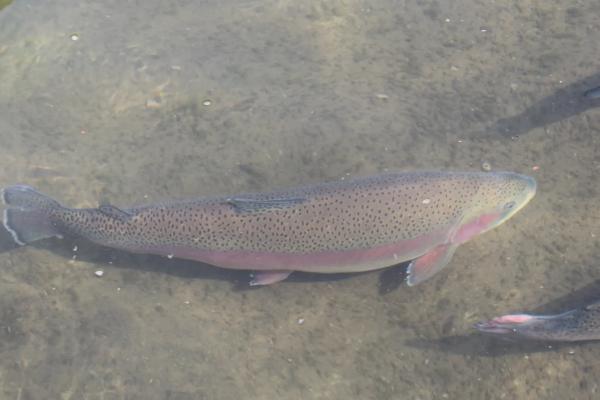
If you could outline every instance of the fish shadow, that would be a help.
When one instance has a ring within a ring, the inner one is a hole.
[[[588,90],[600,86],[600,72],[581,79],[560,89],[536,102],[522,112],[514,116],[501,119],[492,125],[491,130],[508,137],[517,137],[535,128],[546,126],[600,106],[600,98],[591,98],[583,95]]]
[[[97,268],[114,268],[128,270],[134,270],[160,274],[165,274],[185,279],[196,279],[226,281],[232,283],[234,291],[259,290],[265,286],[249,286],[252,271],[246,270],[237,270],[221,268],[197,261],[163,257],[156,255],[132,253],[95,244],[83,238],[66,236],[64,239],[46,239],[27,245],[31,247],[40,248],[58,255],[66,259],[75,259],[97,265]],[[284,282],[294,284],[305,283],[334,282],[352,278],[358,275],[376,272],[341,273],[329,274],[308,273],[297,271],[290,275]],[[385,294],[400,287],[404,279],[404,264],[384,269],[380,276],[379,293]],[[22,247],[16,244],[9,233],[4,229],[0,229],[0,253],[15,250]]]
[[[22,247],[17,244],[16,244],[12,238],[11,234],[5,229],[0,229],[0,253],[8,252],[20,247]]]
[[[564,343],[557,343],[530,341],[511,341],[507,339],[495,338],[484,334],[473,333],[465,335],[447,336],[440,339],[410,339],[405,342],[408,346],[425,350],[434,350],[442,352],[464,356],[475,357],[495,357],[514,354],[525,354],[538,353],[559,350],[567,347],[571,348],[575,345],[581,345],[586,342]]]
[[[538,341],[531,339],[496,336],[474,332],[466,335],[447,336],[440,339],[413,339],[405,341],[408,346],[424,349],[433,349],[444,352],[468,356],[487,357],[493,357],[512,354],[527,354],[561,350],[567,348],[597,345],[594,341],[564,342],[550,342]],[[534,314],[555,314],[582,307],[600,300],[600,280],[597,280],[575,291],[537,307],[526,313]]]

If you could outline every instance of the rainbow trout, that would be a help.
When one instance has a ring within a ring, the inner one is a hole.
[[[477,323],[474,327],[481,332],[512,340],[521,339],[548,341],[587,341],[600,339],[600,301],[581,308],[572,310],[556,315],[540,315],[518,314],[501,316],[488,321]]]
[[[408,270],[407,284],[415,285],[431,277],[448,263],[457,247],[470,239],[503,223],[529,202],[537,190],[534,178],[508,172],[480,173],[458,172],[410,172],[388,174],[269,192],[168,202],[122,209],[107,204],[93,209],[74,209],[64,207],[54,200],[25,185],[17,185],[4,188],[2,197],[6,206],[3,221],[16,243],[23,245],[40,239],[67,234],[80,236],[101,245],[139,253],[148,253],[194,260],[225,268],[257,271],[251,284],[268,284],[283,280],[294,271],[321,273],[359,272],[379,269],[411,260]]]

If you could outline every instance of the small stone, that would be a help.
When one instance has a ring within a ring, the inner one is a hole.
[[[483,161],[481,165],[482,170],[487,171],[485,172],[491,171],[492,167],[490,163],[486,161]]]
[[[102,277],[104,275],[104,271],[102,270],[97,270],[93,273],[98,277]]]
[[[380,93],[379,93],[374,96],[377,98],[382,100],[386,100],[390,97],[388,95]]]
[[[174,255],[172,254],[168,254],[167,257],[169,259],[173,259]]]
[[[183,302],[185,303],[184,304],[188,305],[191,303],[189,302],[191,301],[187,300]]]
[[[79,35],[77,33],[73,33],[70,35],[70,39],[73,41],[78,41],[79,39]]]
[[[202,103],[204,106],[208,106],[212,105],[212,101],[209,99],[207,99],[202,102]]]
[[[152,98],[147,100],[146,101],[145,107],[148,109],[158,109],[161,107],[161,103],[159,98],[158,101],[156,98]]]
[[[421,201],[423,202],[421,203],[425,204],[425,205],[430,203],[431,201],[432,200],[427,198]]]
[[[78,251],[78,247],[79,246],[75,245],[72,250],[73,252],[77,252]]]
[[[301,325],[303,324],[305,320],[303,318],[299,318],[301,319],[298,319],[298,324]]]

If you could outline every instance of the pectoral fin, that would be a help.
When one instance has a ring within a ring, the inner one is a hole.
[[[450,244],[444,244],[436,247],[410,263],[407,272],[407,282],[408,286],[414,286],[426,280],[438,272],[447,265],[455,251],[457,246]]]
[[[254,273],[254,277],[250,283],[249,282],[250,286],[268,285],[285,280],[293,271],[285,270],[273,270],[269,271],[260,271]]]
[[[305,198],[282,198],[262,200],[258,199],[234,198],[229,198],[225,201],[234,207],[237,212],[256,212],[267,211],[273,209],[282,209],[295,206],[305,201]]]

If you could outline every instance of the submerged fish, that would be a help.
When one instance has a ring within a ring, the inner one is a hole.
[[[538,127],[543,127],[566,119],[596,107],[600,106],[600,86],[600,73],[596,73],[559,88],[553,93],[537,101],[524,110],[519,114],[497,121],[492,128],[504,136],[518,136]]]
[[[476,324],[475,328],[482,332],[510,339],[525,339],[549,341],[584,341],[600,339],[600,301],[584,307],[556,315],[535,315],[521,314],[507,315]]]
[[[258,271],[252,284],[270,284],[284,279],[294,271],[321,273],[359,272],[379,269],[410,260],[407,282],[412,285],[422,282],[443,268],[450,260],[457,246],[501,224],[523,207],[535,195],[536,183],[533,178],[509,172],[482,173],[456,172],[412,172],[389,174],[313,185],[266,193],[244,194],[228,197],[205,198],[120,209],[110,205],[104,205],[94,209],[71,209],[23,184],[4,188],[2,197],[6,206],[4,213],[4,225],[17,243],[23,245],[40,239],[67,234],[78,235],[98,244],[139,253],[148,253],[195,260],[226,268]]]
[[[584,92],[583,96],[588,99],[592,100],[599,99],[600,97],[600,87],[594,87],[596,88],[589,89]]]

